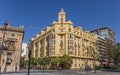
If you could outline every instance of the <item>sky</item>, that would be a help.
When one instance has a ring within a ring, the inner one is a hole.
[[[24,39],[23,41],[24,43],[28,43],[29,39],[35,36],[35,34],[40,33],[40,31],[44,29],[48,26],[52,26],[51,25],[54,20],[57,21],[58,15],[62,7],[66,13],[67,20],[71,20],[73,22],[74,26],[75,27],[80,26],[84,29],[82,30],[92,30],[98,28],[104,27],[106,26],[110,28],[115,32],[116,42],[120,42],[120,4],[120,0],[0,0],[0,26],[1,24],[2,26],[6,19],[7,20],[11,26],[19,27],[19,25],[24,25],[25,33]]]

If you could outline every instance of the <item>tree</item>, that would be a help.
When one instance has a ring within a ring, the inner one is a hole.
[[[37,60],[39,66],[41,67],[42,64],[43,66],[43,62],[42,58],[38,57]]]
[[[20,63],[20,67],[25,67],[25,62],[24,57],[21,57]]]
[[[96,71],[97,66],[95,61],[98,60],[98,56],[99,58],[98,53],[94,48],[95,47],[89,46],[88,50],[89,48],[89,54],[92,58],[93,57],[94,62],[93,63],[93,67],[95,71],[93,72],[97,72]]]
[[[106,52],[105,56],[107,59],[107,66],[110,66],[111,61],[112,62],[114,55],[115,45],[112,45],[114,44],[110,41],[112,40],[106,40]]]
[[[117,66],[118,66],[118,63],[120,63],[120,44],[118,42],[114,49],[113,54],[114,65]]]
[[[61,63],[63,66],[63,68],[70,68],[70,66],[72,63],[72,58],[68,55],[63,55],[61,58]]]
[[[37,58],[31,57],[30,59],[30,63],[31,67],[35,67],[37,64]]]
[[[120,62],[120,43],[114,44],[110,41],[108,40],[106,43],[107,46],[106,47],[107,49],[106,56],[108,60],[108,65],[106,66],[111,66],[110,63],[112,62],[113,63],[114,61],[114,66],[117,67]]]
[[[56,70],[57,69],[59,64],[60,64],[60,58],[58,57],[54,57],[56,58],[51,58],[51,64],[55,65]]]
[[[23,63],[25,63],[25,67],[29,66],[28,65],[28,60],[24,60],[26,61]]]
[[[40,66],[44,66],[48,64],[49,64],[49,58],[40,58],[39,56],[38,61],[38,65]]]
[[[38,58],[38,64],[40,65],[44,65],[44,61],[43,58]]]

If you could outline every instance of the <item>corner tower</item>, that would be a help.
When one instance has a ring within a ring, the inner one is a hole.
[[[61,10],[58,14],[58,22],[62,23],[66,21],[66,13],[65,13],[63,8],[61,8]]]

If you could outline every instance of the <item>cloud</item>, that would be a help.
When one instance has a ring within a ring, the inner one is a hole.
[[[26,55],[26,49],[27,43],[23,43],[22,46],[22,50],[23,50],[21,55],[23,56]]]

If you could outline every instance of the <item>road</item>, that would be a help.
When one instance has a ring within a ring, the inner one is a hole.
[[[41,72],[31,72],[30,75],[120,75],[120,72],[105,72],[99,71],[95,73],[93,71],[89,72],[82,71],[74,70],[63,70],[59,71],[48,71],[50,72],[46,71],[44,73],[40,71]],[[20,73],[11,73],[7,74],[9,73],[3,74],[0,75],[27,75],[27,72],[21,73],[23,72],[18,72]]]

